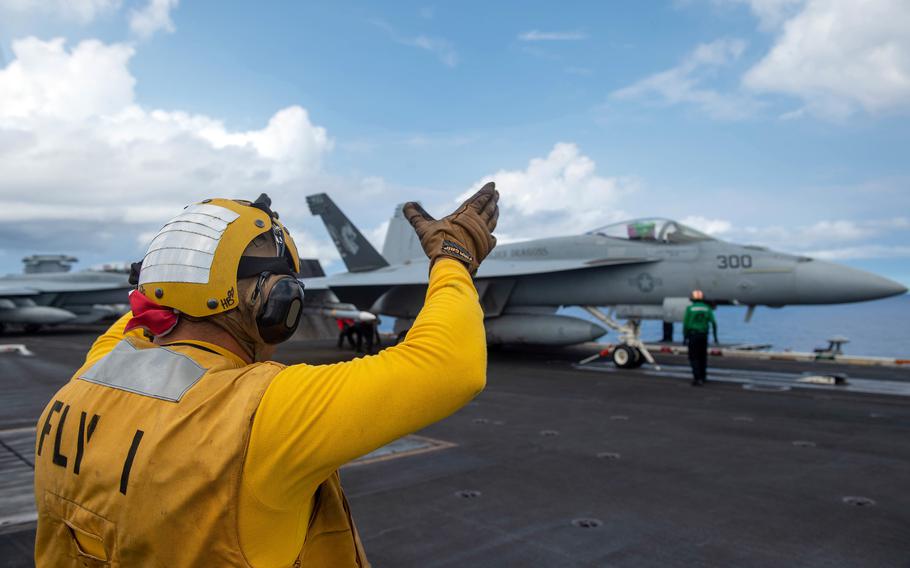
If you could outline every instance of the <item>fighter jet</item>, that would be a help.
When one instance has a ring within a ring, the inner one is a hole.
[[[23,326],[27,332],[34,332],[44,326],[66,323],[90,323],[125,312],[128,308],[128,292],[131,288],[127,274],[121,271],[101,270],[70,271],[72,263],[76,262],[77,258],[61,255],[34,255],[23,259],[26,273],[0,276],[0,333],[10,324]]]
[[[831,304],[870,300],[906,293],[906,287],[880,276],[817,259],[722,241],[670,219],[650,218],[612,224],[577,235],[539,239],[499,245],[482,264],[475,279],[484,313],[488,341],[493,344],[527,344],[568,345],[592,340],[606,333],[604,328],[587,320],[555,313],[560,307],[581,306],[618,333],[623,344],[617,365],[634,366],[651,359],[640,339],[639,324],[642,319],[681,321],[692,289],[702,289],[707,300],[716,305],[746,305],[748,320],[756,306],[778,307],[795,304]],[[322,219],[349,272],[304,281],[308,291],[330,291],[334,296],[363,310],[396,318],[396,331],[406,331],[422,306],[427,280],[427,260],[414,233],[398,206],[391,219],[381,255],[325,193],[306,197],[312,213]],[[601,307],[613,307],[610,314],[600,311]]]

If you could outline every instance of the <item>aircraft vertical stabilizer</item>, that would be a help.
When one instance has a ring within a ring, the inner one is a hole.
[[[390,264],[399,264],[408,260],[425,258],[425,254],[414,230],[403,214],[403,204],[398,204],[390,220],[382,250],[382,255]]]
[[[327,194],[322,193],[307,196],[307,200],[311,213],[321,217],[329,233],[347,268],[351,272],[364,272],[388,266],[388,262],[382,257],[362,234],[348,219]]]

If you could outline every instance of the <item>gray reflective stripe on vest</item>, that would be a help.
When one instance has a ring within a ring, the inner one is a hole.
[[[191,387],[205,374],[206,370],[186,356],[162,347],[143,349],[138,349],[124,339],[112,351],[83,373],[78,379],[134,393],[177,403],[187,391]]]

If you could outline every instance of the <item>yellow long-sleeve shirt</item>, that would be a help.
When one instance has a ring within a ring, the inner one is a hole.
[[[343,464],[450,415],[476,396],[485,386],[486,348],[482,313],[474,285],[463,264],[445,258],[436,263],[431,272],[425,304],[404,342],[372,356],[332,365],[290,365],[276,375],[263,396],[255,416],[243,472],[239,506],[239,534],[244,556],[255,566],[281,566],[291,564],[304,543],[316,488]],[[122,339],[129,313],[95,342],[86,360],[93,363],[105,355]],[[237,356],[217,346],[200,341],[195,342],[224,356],[239,368],[245,365]]]

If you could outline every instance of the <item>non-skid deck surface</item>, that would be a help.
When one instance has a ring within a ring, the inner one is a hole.
[[[644,371],[589,372],[572,366],[591,350],[577,349],[542,352],[491,351],[487,390],[460,412],[362,463],[343,468],[342,477],[371,562],[378,567],[435,566],[910,566],[910,408],[905,397],[821,389],[749,390],[734,382],[692,388],[678,373],[662,376]],[[32,428],[44,404],[75,368],[94,336],[87,331],[12,338],[36,352],[34,359],[0,354],[0,518],[0,566],[30,566],[35,524],[30,523]],[[280,361],[328,362],[348,357],[329,342],[295,342],[281,346]],[[814,368],[755,364],[741,365],[712,361],[733,368],[722,373],[804,373]],[[907,371],[846,369],[849,375],[906,382]],[[684,366],[682,357],[661,357],[663,364]]]

